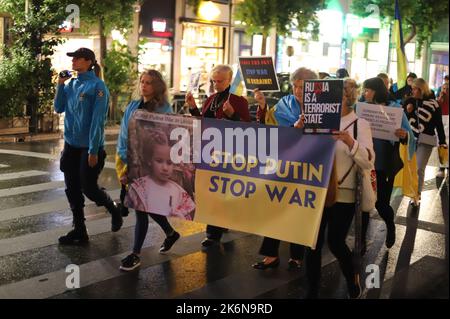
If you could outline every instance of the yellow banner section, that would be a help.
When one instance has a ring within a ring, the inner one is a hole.
[[[404,166],[395,177],[394,183],[394,187],[400,187],[403,195],[411,198],[417,201],[419,200],[418,187],[418,178],[416,158],[416,153],[414,153],[412,160],[408,160],[408,150],[406,145],[400,144],[400,148],[399,150],[400,156],[404,164]]]
[[[274,238],[315,248],[326,195],[327,189],[306,185],[280,182],[198,169],[197,168],[195,185],[196,193],[196,211],[194,221]]]

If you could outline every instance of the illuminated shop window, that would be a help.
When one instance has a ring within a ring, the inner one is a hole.
[[[191,75],[195,73],[200,72],[205,75],[201,79],[205,78],[212,68],[213,66],[224,63],[224,28],[219,26],[215,26],[191,23],[185,23],[183,26],[183,33],[181,53],[181,81],[180,86],[181,90],[185,90],[187,88],[189,81]]]

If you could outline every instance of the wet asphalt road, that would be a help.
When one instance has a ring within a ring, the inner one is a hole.
[[[223,245],[202,250],[200,243],[204,236],[205,225],[173,219],[172,224],[183,236],[166,256],[159,254],[158,249],[164,239],[163,233],[152,221],[144,245],[141,268],[133,273],[121,273],[118,269],[121,258],[129,253],[134,239],[134,217],[132,213],[126,218],[124,228],[116,233],[110,233],[110,218],[103,208],[90,203],[85,210],[91,243],[84,247],[59,247],[56,239],[71,227],[71,214],[66,201],[58,157],[63,145],[61,140],[39,142],[0,144],[0,298],[24,297],[29,298],[265,298],[305,298],[305,270],[287,270],[288,246],[282,242],[280,253],[282,262],[277,269],[262,271],[252,269],[251,264],[260,259],[258,252],[261,240],[259,236],[232,231],[224,235]],[[422,204],[418,211],[408,205],[408,199],[393,195],[392,204],[396,211],[396,244],[388,251],[384,245],[385,225],[376,214],[372,215],[369,231],[370,237],[368,251],[362,261],[361,275],[364,291],[363,298],[448,298],[448,179],[437,178],[437,155],[433,153],[426,171],[426,181]],[[346,298],[345,284],[337,262],[326,247],[323,256],[321,298]],[[66,266],[70,264],[80,265],[81,288],[69,290],[65,287]],[[105,168],[98,182],[117,198],[118,185],[113,168]],[[380,287],[366,288],[367,265],[375,265],[379,271]],[[113,163],[116,135],[108,135],[107,162]],[[347,241],[353,243],[353,229]]]

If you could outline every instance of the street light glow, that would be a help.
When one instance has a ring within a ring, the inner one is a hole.
[[[220,14],[221,13],[219,7],[211,1],[203,1],[199,8],[199,16],[203,19],[208,21],[212,21],[216,19]]]

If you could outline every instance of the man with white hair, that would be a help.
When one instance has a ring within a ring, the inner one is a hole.
[[[250,122],[250,117],[248,103],[245,98],[230,93],[230,86],[232,81],[233,73],[232,68],[227,65],[216,65],[211,72],[211,79],[216,93],[212,95],[203,103],[201,111],[199,110],[191,93],[189,91],[184,102],[189,105],[189,111],[194,116],[219,119]],[[202,246],[207,247],[219,243],[223,233],[226,229],[208,224],[206,230],[207,236],[202,242]]]

